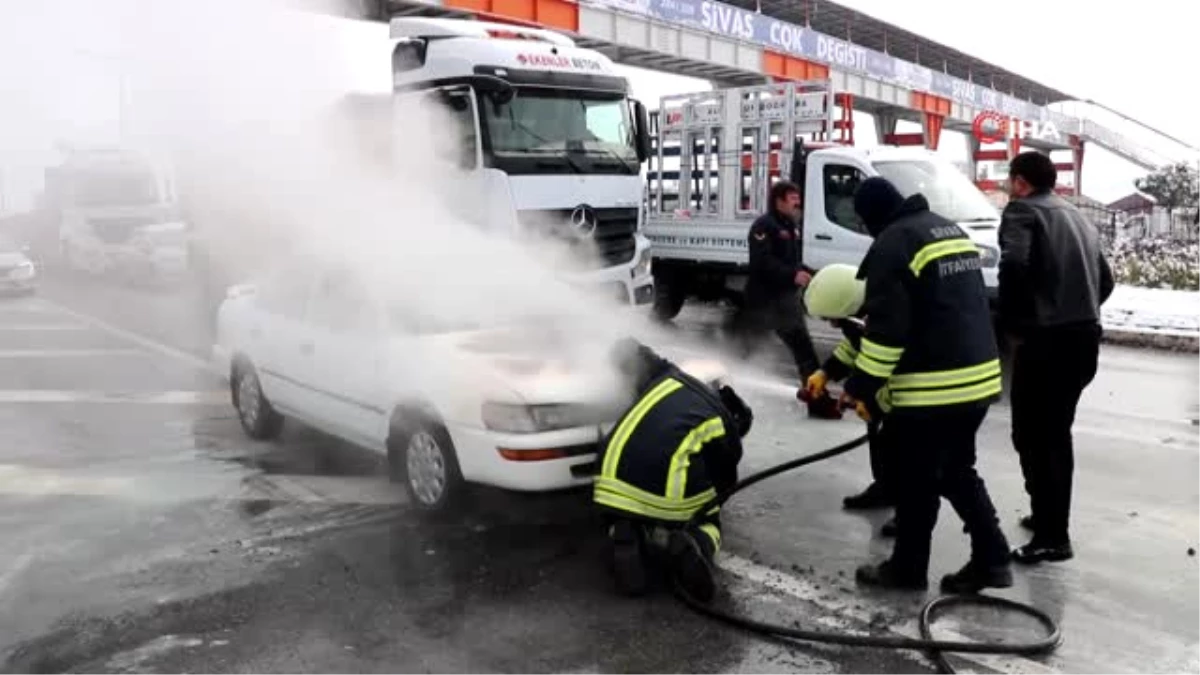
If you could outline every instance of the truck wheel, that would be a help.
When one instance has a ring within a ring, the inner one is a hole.
[[[243,362],[234,365],[230,380],[231,396],[234,407],[238,414],[241,425],[248,436],[256,440],[270,440],[278,437],[282,430],[284,417],[273,408],[263,392],[255,370],[250,364]]]
[[[686,294],[674,288],[672,284],[656,279],[654,300],[652,310],[655,318],[661,321],[669,321],[676,317],[681,310],[686,299]]]
[[[391,481],[402,483],[409,497],[419,510],[430,516],[447,515],[459,512],[465,504],[467,488],[459,467],[453,442],[444,426],[429,415],[415,412],[405,412],[395,416],[387,443],[389,474]]]

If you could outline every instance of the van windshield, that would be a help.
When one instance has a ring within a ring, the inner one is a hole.
[[[900,192],[907,197],[918,192],[926,197],[933,212],[957,223],[998,221],[999,215],[995,207],[977,187],[953,165],[945,162],[929,160],[874,161],[874,166],[879,173],[893,183]]]

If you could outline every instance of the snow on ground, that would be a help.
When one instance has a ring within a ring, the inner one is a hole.
[[[1104,327],[1108,329],[1160,334],[1194,336],[1200,335],[1200,292],[1163,289],[1155,289],[1118,285],[1102,309]]]

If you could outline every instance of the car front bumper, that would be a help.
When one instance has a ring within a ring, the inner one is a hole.
[[[583,427],[528,434],[509,434],[465,426],[449,425],[448,429],[454,442],[460,467],[465,481],[525,492],[551,491],[589,485],[598,469],[597,462],[599,445],[604,433],[602,429],[595,427]],[[525,453],[548,450],[560,451],[567,456],[561,458],[532,460],[509,459]]]

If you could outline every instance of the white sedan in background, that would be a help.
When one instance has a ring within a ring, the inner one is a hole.
[[[590,351],[578,349],[580,336],[563,336],[552,319],[518,325],[473,326],[441,322],[368,286],[349,269],[325,269],[303,261],[280,271],[262,283],[231,288],[219,311],[213,356],[220,372],[228,373],[233,404],[247,434],[259,440],[278,436],[285,416],[387,456],[391,479],[403,483],[415,504],[428,511],[445,511],[461,504],[467,482],[520,491],[548,491],[589,484],[595,472],[598,444],[631,399],[608,370],[604,344]],[[692,376],[714,384],[725,375],[722,365],[711,360],[679,363]]]

